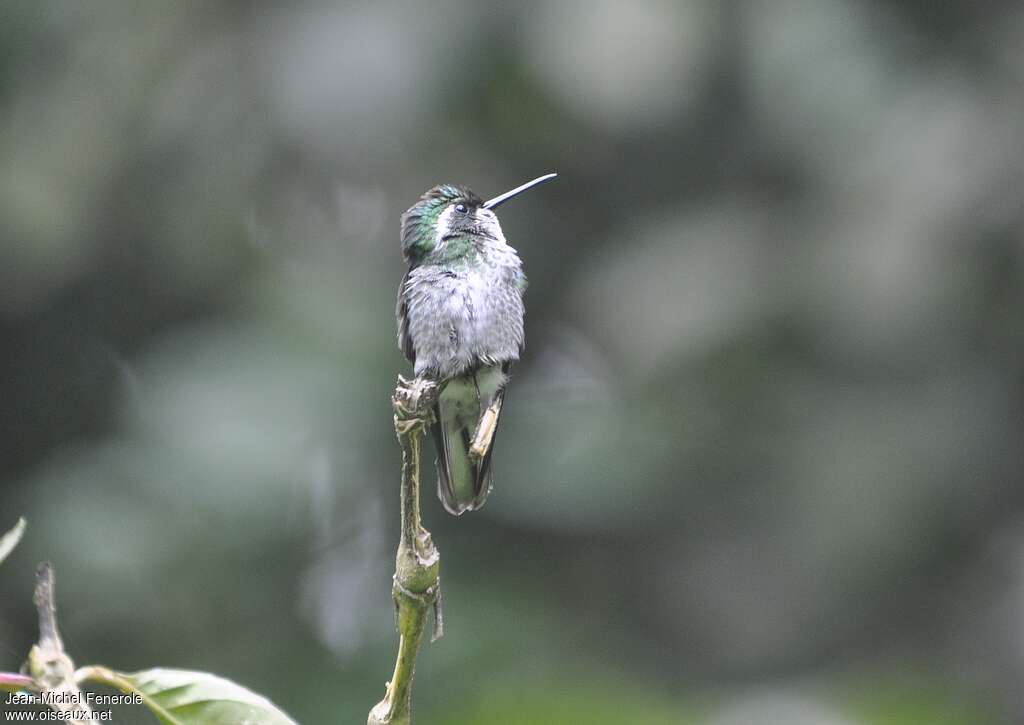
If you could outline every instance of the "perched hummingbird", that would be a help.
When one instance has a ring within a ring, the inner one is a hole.
[[[444,384],[435,407],[432,434],[437,450],[438,495],[446,510],[455,515],[482,507],[490,491],[493,443],[511,364],[518,360],[524,346],[523,299],[526,283],[518,253],[506,242],[494,209],[514,196],[556,176],[553,172],[486,201],[465,187],[449,184],[434,186],[401,216],[401,252],[410,266],[399,287],[396,310],[399,347],[414,366],[416,375],[430,376]]]

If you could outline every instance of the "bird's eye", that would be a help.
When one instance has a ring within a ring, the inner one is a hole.
[[[460,203],[454,206],[455,211],[461,214],[465,214],[467,211],[467,207],[464,203]]]

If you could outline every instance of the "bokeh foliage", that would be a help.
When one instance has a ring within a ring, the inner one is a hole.
[[[267,695],[301,722],[359,721],[381,694],[395,647],[388,587],[397,532],[397,456],[387,399],[403,362],[394,342],[393,301],[400,274],[397,216],[429,185],[451,180],[489,196],[549,170],[561,178],[502,209],[503,226],[529,274],[527,352],[513,379],[495,456],[496,488],[484,511],[455,521],[427,498],[425,519],[442,551],[448,636],[423,651],[415,695],[421,722],[567,723],[576,711],[596,722],[1010,723],[1024,718],[1024,622],[1022,226],[1024,12],[1013,2],[567,0],[559,3],[24,2],[0,4],[0,444],[4,531],[24,512],[30,531],[1,574],[0,640],[12,670],[34,639],[30,570],[43,557],[57,562],[66,644],[76,659],[133,670],[158,665],[215,671]]]

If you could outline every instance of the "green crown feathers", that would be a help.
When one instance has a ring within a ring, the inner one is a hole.
[[[463,186],[451,184],[442,184],[434,187],[423,194],[418,201],[403,214],[401,220],[401,243],[403,257],[409,262],[415,262],[434,249],[438,219],[443,209],[452,203],[461,202],[471,206],[480,206],[483,202],[482,198]]]

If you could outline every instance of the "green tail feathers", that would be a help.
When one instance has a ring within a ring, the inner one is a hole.
[[[435,421],[431,429],[437,451],[438,495],[446,510],[454,515],[482,508],[492,487],[491,463],[498,417],[504,393],[505,375],[498,366],[492,366],[449,380],[435,406]]]

